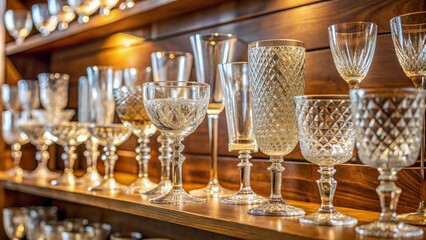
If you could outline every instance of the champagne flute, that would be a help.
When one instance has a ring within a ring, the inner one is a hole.
[[[45,3],[40,3],[38,4],[33,4],[31,8],[33,21],[35,26],[40,33],[43,37],[47,36],[53,31],[57,28],[58,20],[57,16],[53,15],[49,12],[48,5]]]
[[[15,44],[17,45],[21,45],[28,36],[32,30],[33,24],[31,16],[31,12],[26,10],[7,10],[4,15],[4,22],[5,26],[9,33],[15,40]]]

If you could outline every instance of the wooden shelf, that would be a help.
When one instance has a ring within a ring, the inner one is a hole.
[[[269,217],[252,216],[246,213],[249,206],[235,206],[220,204],[217,199],[210,199],[205,203],[180,206],[150,204],[146,196],[134,195],[127,195],[123,193],[112,194],[100,192],[89,192],[81,187],[72,188],[61,186],[53,186],[45,182],[37,182],[33,180],[25,180],[17,181],[0,173],[0,184],[7,189],[38,196],[108,209],[176,224],[207,231],[244,239],[350,239],[357,239],[354,227],[335,227],[300,225],[297,218]],[[346,208],[338,208],[341,212],[357,218],[360,225],[378,219],[379,213]],[[303,208],[308,214],[317,211],[319,204],[287,200],[288,204]],[[129,178],[128,174],[119,174],[118,178]]]

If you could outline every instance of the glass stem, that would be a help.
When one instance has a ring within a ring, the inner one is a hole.
[[[48,151],[48,145],[44,144],[41,144],[36,146],[37,150],[36,159],[41,165],[47,167],[47,162],[50,156],[49,152]]]
[[[176,137],[171,145],[171,147],[173,152],[171,160],[172,160],[173,170],[173,188],[182,188],[182,165],[185,159],[185,157],[180,153],[184,150],[184,145],[180,142],[184,139],[181,137]]]
[[[92,172],[94,167],[95,168],[96,168],[97,162],[97,160],[99,156],[98,145],[94,139],[92,138],[90,138],[86,143],[86,150],[84,153],[85,158],[86,156],[87,166],[87,172]]]
[[[240,191],[245,189],[249,190],[251,189],[250,182],[250,176],[251,168],[254,164],[250,163],[250,159],[252,158],[250,154],[252,152],[249,150],[240,150],[238,158],[242,161],[237,165],[240,169]]]
[[[64,146],[64,148],[65,153],[62,156],[64,163],[64,172],[67,173],[73,172],[73,166],[75,161],[77,157],[75,153],[76,147],[74,146],[69,146],[68,145]]]
[[[321,175],[320,179],[316,181],[318,186],[321,198],[321,206],[319,210],[320,213],[335,213],[336,211],[334,208],[333,204],[333,200],[335,191],[337,185],[337,181],[333,177],[336,171],[333,166],[320,166],[319,170],[318,171]]]
[[[274,201],[274,200],[278,201],[282,201],[281,187],[282,179],[282,173],[285,169],[282,165],[283,160],[282,156],[271,156],[270,160],[271,162],[271,166],[267,168],[271,173],[271,192],[270,201]]]
[[[114,178],[114,169],[117,158],[118,158],[116,154],[116,148],[117,147],[113,146],[106,145],[104,148],[104,154],[101,159],[105,161],[105,179],[110,179]]]
[[[212,184],[218,184],[217,167],[217,152],[218,148],[217,144],[218,132],[218,124],[219,116],[214,114],[209,114],[211,115],[208,115],[209,138],[210,142],[211,158],[210,165],[210,178],[209,183]]]
[[[20,163],[22,155],[21,148],[21,144],[17,143],[15,143],[11,145],[11,155],[13,159],[14,163],[14,167],[15,169],[19,169],[20,167]]]
[[[162,134],[158,136],[157,140],[161,145],[159,149],[160,154],[158,158],[161,164],[161,181],[166,181],[170,180],[170,163],[172,154],[172,150],[170,146],[172,142],[170,138],[166,135]]]
[[[385,170],[379,169],[380,176],[379,174],[380,185],[376,188],[376,192],[378,193],[381,205],[381,212],[379,221],[386,222],[396,221],[395,219],[397,215],[396,210],[399,197],[401,193],[401,189],[397,186],[396,186],[395,182],[397,178],[395,170]]]
[[[138,164],[139,167],[138,178],[148,178],[148,163],[151,157],[150,152],[151,149],[148,145],[149,141],[150,141],[149,137],[145,136],[143,138],[139,138],[138,141],[138,146],[135,151],[136,151],[137,155],[136,156],[136,160]]]

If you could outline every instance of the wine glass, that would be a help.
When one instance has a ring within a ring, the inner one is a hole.
[[[23,209],[18,207],[13,207],[9,208],[3,208],[3,224],[5,232],[9,239],[16,240],[22,239],[24,237],[25,233],[25,224],[24,226],[25,217]]]
[[[49,11],[47,3],[41,3],[37,4],[33,4],[31,8],[33,21],[35,26],[42,36],[47,36],[56,29],[58,23],[58,19],[57,16],[51,14]]]
[[[8,172],[9,175],[18,177],[22,177],[24,172],[22,168],[20,167],[20,163],[22,155],[21,149],[21,145],[28,143],[28,137],[24,134],[22,134],[17,125],[20,120],[21,116],[20,112],[4,111],[2,114],[2,135],[3,139],[6,144],[11,145],[11,155],[13,159],[14,167],[10,170]]]
[[[37,80],[20,80],[17,82],[18,88],[18,98],[23,110],[23,114],[22,118],[24,119],[28,119],[32,116],[31,115],[33,109],[39,108],[40,104],[39,93],[39,84]]]
[[[412,81],[415,87],[419,89],[426,89],[425,80],[426,82],[426,12],[416,12],[395,17],[390,21],[392,37],[394,45],[399,62],[405,73]],[[421,200],[418,209],[414,212],[403,214],[398,216],[398,219],[404,222],[417,225],[426,225],[426,193],[425,195],[426,180],[424,176],[425,170],[424,164],[425,146],[425,128],[423,128],[423,141],[421,145],[420,158],[421,183],[420,190],[420,196]]]
[[[41,103],[46,110],[48,114],[55,115],[67,107],[68,97],[69,74],[51,73],[42,73],[38,75],[40,91],[40,97]]]
[[[9,33],[15,40],[15,45],[19,45],[23,43],[25,38],[29,35],[32,29],[33,25],[33,23],[31,17],[31,12],[26,10],[7,10],[4,15],[4,22],[5,26]]]
[[[360,82],[364,79],[368,72],[371,65],[375,50],[377,34],[377,25],[370,22],[350,22],[348,23],[342,23],[333,25],[328,28],[329,32],[329,41],[332,54],[335,65],[340,75],[349,85],[349,89],[354,89],[359,88]]]
[[[58,23],[58,30],[62,31],[63,30],[67,29],[70,22],[75,18],[75,14],[68,4],[66,0],[48,0],[48,7],[50,14],[51,14],[57,17]]]
[[[136,4],[134,1],[135,0],[127,0],[123,1],[119,6],[119,9],[122,10],[133,8]]]
[[[363,163],[378,169],[380,184],[376,189],[381,203],[382,211],[379,219],[375,222],[356,227],[356,232],[363,236],[400,238],[407,237],[416,237],[424,235],[422,229],[397,221],[396,209],[401,190],[395,183],[398,171],[403,168],[414,164],[419,153],[422,136],[423,121],[424,121],[426,91],[412,88],[405,89],[363,89],[351,90],[350,95],[352,103],[352,112],[358,152],[358,156]]]
[[[268,169],[271,173],[271,195],[269,201],[257,207],[249,209],[248,213],[254,215],[267,215],[296,216],[305,214],[303,210],[286,204],[281,195],[281,189],[282,173],[284,169],[282,166],[283,156],[289,154],[296,146],[298,141],[297,130],[297,125],[293,102],[293,97],[299,95],[303,95],[305,76],[305,43],[295,40],[266,40],[250,43],[248,54],[249,79],[251,91],[251,103],[253,114],[253,122],[255,136],[259,149],[264,153],[270,156],[271,165]]]
[[[192,82],[170,81],[162,82],[150,82],[143,85],[143,93],[144,105],[149,117],[157,129],[171,138],[173,142],[171,146],[173,150],[172,158],[173,170],[173,187],[168,193],[150,200],[151,203],[162,204],[185,204],[202,202],[206,199],[201,199],[191,196],[183,189],[182,182],[182,165],[185,158],[182,154],[184,147],[182,143],[183,139],[194,131],[204,119],[207,109],[210,90],[208,84]]]
[[[29,240],[36,240],[45,239],[44,233],[43,226],[45,222],[56,221],[58,217],[58,208],[54,206],[33,206],[29,207],[24,207],[25,223],[26,238]]]
[[[78,14],[78,18],[77,20],[80,24],[88,22],[90,18],[89,17],[97,11],[100,6],[101,1],[99,0],[67,0],[69,5],[74,12]]]
[[[51,181],[51,185],[59,185],[74,186],[78,184],[77,180],[73,173],[73,166],[77,156],[75,152],[77,146],[86,141],[90,136],[90,134],[87,129],[88,125],[83,123],[75,122],[65,122],[60,124],[54,125],[48,125],[46,128],[50,135],[52,140],[56,143],[64,147],[65,152],[62,156],[64,163],[65,167],[64,172],[60,178]]]
[[[120,124],[111,124],[106,126],[90,124],[89,131],[101,146],[104,146],[104,153],[102,156],[102,160],[105,161],[105,175],[103,180],[99,184],[89,187],[89,191],[101,191],[105,190],[112,191],[124,190],[125,186],[117,182],[114,178],[114,167],[118,157],[116,153],[116,147],[124,142],[130,136],[131,132],[124,126]]]
[[[211,153],[210,172],[210,180],[206,187],[201,189],[193,190],[190,193],[195,196],[202,197],[225,197],[235,193],[233,191],[223,188],[219,183],[217,173],[217,149],[218,127],[219,115],[223,110],[224,106],[223,101],[223,95],[220,77],[218,72],[217,65],[223,63],[231,62],[234,55],[237,38],[231,34],[214,33],[205,35],[197,34],[190,36],[191,45],[194,53],[197,78],[198,82],[209,83],[211,92],[210,97],[209,107],[207,112],[208,120]]]
[[[18,96],[18,87],[16,86],[12,86],[7,84],[3,84],[1,87],[1,94],[3,106],[7,109],[5,110],[15,111],[19,111],[21,107],[20,104]]]
[[[350,160],[352,156],[355,143],[355,134],[353,127],[349,96],[317,95],[310,96],[298,96],[294,97],[295,107],[298,126],[298,133],[301,152],[304,158],[310,162],[319,165],[319,172],[321,176],[317,183],[321,198],[321,206],[318,212],[307,215],[299,219],[301,223],[307,224],[320,225],[340,226],[345,225],[353,225],[357,223],[356,219],[345,215],[339,212],[334,208],[333,203],[334,193],[336,189],[337,183],[333,176],[335,173],[334,165],[344,163]]]
[[[252,114],[250,100],[250,92],[248,76],[248,66],[247,62],[232,62],[218,65],[221,78],[224,96],[229,141],[228,146],[229,151],[239,151],[239,159],[242,161],[237,165],[240,169],[240,189],[236,194],[221,200],[221,203],[238,205],[255,204],[260,204],[267,200],[263,197],[258,195],[251,189],[250,182],[250,172],[253,164],[250,162],[251,156],[251,152],[257,152],[257,144],[254,136]]]
[[[102,15],[109,15],[112,8],[117,5],[117,4],[119,0],[102,0],[100,1],[99,14]]]

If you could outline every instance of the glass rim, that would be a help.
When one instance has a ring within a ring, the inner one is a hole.
[[[364,95],[382,95],[384,96],[389,95],[393,93],[407,93],[416,94],[420,93],[424,95],[426,95],[426,90],[412,87],[407,87],[409,88],[380,88],[382,89],[374,88],[367,88],[351,89],[350,91],[350,95],[361,93]]]
[[[236,36],[230,33],[222,33],[218,32],[214,32],[212,33],[200,33],[194,34],[189,37],[190,39],[194,38],[198,36],[201,38],[202,37],[208,37],[206,36],[215,37],[224,37],[230,39],[239,39]]]
[[[69,74],[65,73],[51,72],[43,72],[45,73],[40,73],[37,75],[38,77],[42,76],[46,76],[46,75],[50,77],[52,75],[56,75],[58,74],[68,79],[70,78]]]
[[[128,86],[123,85],[119,87],[113,89],[114,92],[123,91],[122,89],[130,90],[135,89],[141,90],[143,87],[143,85],[140,85]]]
[[[6,15],[8,12],[15,13],[24,13],[31,14],[31,11],[30,10],[22,9],[9,9],[6,11],[5,12]]]
[[[122,123],[117,123],[107,124],[103,124],[89,123],[87,127],[89,128],[102,127],[108,127],[117,128],[121,128],[123,127],[127,129]]]
[[[157,53],[159,53],[163,55],[168,54],[173,54],[179,56],[187,56],[192,58],[193,56],[193,54],[189,52],[181,51],[156,51],[151,53],[151,56],[156,56]]]
[[[220,63],[217,65],[221,66],[232,65],[248,65],[248,62],[244,61],[238,61],[234,62]]]
[[[89,66],[85,69],[95,69],[95,68],[103,70],[107,69],[116,70],[122,70],[127,68],[131,68],[133,67],[128,67],[122,68],[114,66],[109,66],[101,65],[99,66],[95,65],[93,66]]]
[[[396,19],[400,19],[410,16],[417,15],[421,15],[425,14],[426,16],[426,11],[416,11],[418,12],[413,12],[400,15],[393,17],[390,21],[391,24],[393,24],[398,20]],[[423,23],[415,23],[409,24],[411,23],[406,23],[402,25],[418,25]],[[425,22],[422,24],[426,24],[426,20]]]
[[[143,87],[146,88],[153,87],[172,88],[189,88],[193,87],[206,88],[206,89],[210,87],[209,84],[205,83],[190,81],[150,81],[152,82],[147,82],[143,84]]]
[[[312,95],[304,95],[294,96],[293,99],[296,100],[350,100],[350,98],[348,94],[336,94],[338,95],[330,94],[314,94]]]
[[[355,22],[345,22],[333,24],[328,27],[328,30],[331,31],[333,29],[337,29],[338,27],[342,27],[344,25],[363,25],[367,26],[370,25],[374,27],[377,31],[378,27],[377,24],[373,22],[353,21]]]
[[[302,41],[294,39],[268,39],[266,40],[262,40],[256,41],[249,43],[248,47],[250,48],[259,47],[273,47],[286,46],[290,46],[301,47],[306,48],[306,44]]]

